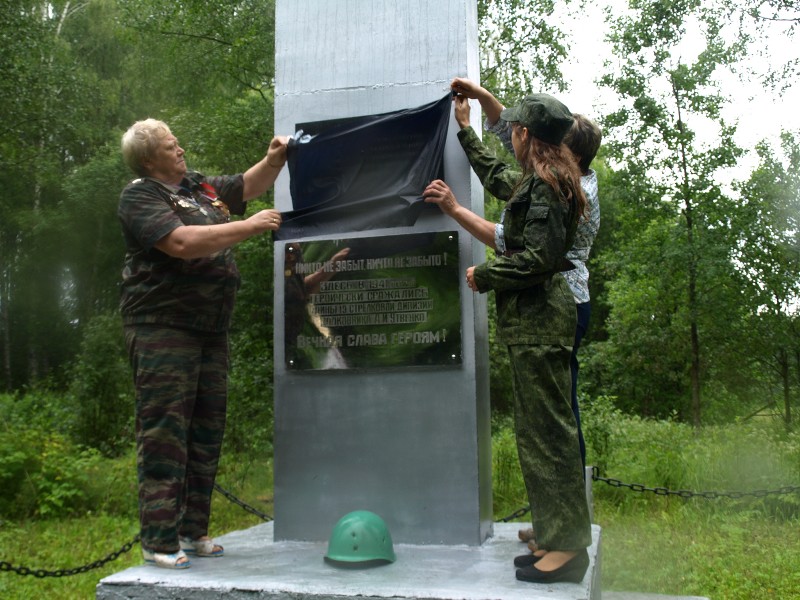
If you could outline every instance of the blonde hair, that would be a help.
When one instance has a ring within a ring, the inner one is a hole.
[[[124,162],[133,172],[140,176],[148,175],[142,164],[151,157],[164,138],[171,134],[170,128],[162,121],[150,118],[134,123],[123,135],[121,141],[121,148]]]

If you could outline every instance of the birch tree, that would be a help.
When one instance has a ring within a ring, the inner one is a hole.
[[[724,121],[721,110],[727,100],[720,91],[716,77],[743,56],[744,40],[724,38],[724,16],[720,7],[696,0],[634,0],[623,13],[607,15],[614,58],[607,63],[608,72],[600,82],[616,92],[623,102],[622,108],[604,117],[609,156],[635,180],[652,188],[646,198],[663,213],[657,226],[643,222],[635,243],[653,245],[653,234],[664,253],[648,265],[622,265],[620,273],[630,281],[629,291],[617,286],[618,300],[635,298],[642,289],[636,282],[635,269],[645,269],[647,277],[669,278],[669,287],[659,286],[663,294],[640,296],[649,306],[650,322],[629,323],[616,331],[618,341],[638,337],[631,328],[650,327],[672,332],[664,339],[661,354],[646,357],[656,365],[666,354],[675,362],[667,371],[687,375],[690,419],[697,427],[701,422],[704,361],[701,325],[713,311],[715,292],[720,291],[724,276],[718,264],[720,227],[724,229],[727,198],[717,178],[724,168],[733,167],[742,152],[734,143],[735,128]],[[640,199],[633,195],[629,200],[636,204]]]

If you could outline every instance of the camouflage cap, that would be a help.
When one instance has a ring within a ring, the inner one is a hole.
[[[570,110],[562,103],[548,94],[539,93],[526,96],[517,106],[505,109],[501,112],[501,118],[508,122],[517,122],[528,129],[533,136],[545,142],[552,144],[560,144],[572,125],[573,121]]]

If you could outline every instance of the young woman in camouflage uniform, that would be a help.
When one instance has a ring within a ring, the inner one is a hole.
[[[460,206],[449,187],[442,180],[433,181],[424,192],[425,200],[436,204],[477,239],[495,249],[506,248],[494,259],[466,270],[467,285],[476,292],[496,291],[498,335],[507,345],[514,379],[515,429],[520,462],[532,510],[533,523],[540,551],[515,558],[517,579],[534,582],[581,581],[590,565],[586,548],[591,544],[591,531],[575,417],[571,407],[570,357],[576,329],[576,308],[571,291],[561,271],[571,268],[565,257],[573,242],[579,218],[585,211],[586,199],[580,185],[581,172],[574,158],[562,142],[573,121],[568,108],[546,93],[526,96],[519,106],[501,111],[503,119],[512,124],[512,143],[519,166],[504,164],[485,147],[469,124],[469,103],[465,96],[456,96],[455,116],[461,129],[457,135],[472,167],[486,189],[496,197],[507,201],[502,215],[502,245],[497,242],[495,224]]]
[[[166,568],[189,568],[187,556],[221,557],[224,549],[207,536],[211,499],[226,419],[228,353],[228,329],[240,278],[230,247],[246,239],[281,226],[281,214],[275,210],[263,210],[246,219],[230,221],[230,214],[243,215],[247,201],[264,193],[273,184],[285,162],[288,138],[275,137],[264,158],[241,175],[211,177],[187,171],[183,150],[165,122],[149,119],[135,123],[122,137],[122,153],[127,165],[138,175],[121,193],[118,210],[126,245],[121,292],[121,311],[136,391],[136,431],[142,554],[147,562]]]
[[[564,273],[575,299],[577,314],[577,325],[570,363],[572,379],[572,407],[577,423],[582,462],[585,472],[586,460],[585,440],[582,431],[577,392],[579,368],[578,352],[583,338],[588,329],[591,313],[591,306],[587,262],[600,225],[600,206],[598,194],[598,179],[595,171],[590,167],[601,145],[602,132],[595,122],[584,115],[572,113],[574,123],[562,141],[575,157],[581,170],[581,185],[587,200],[587,208],[583,217],[579,221],[573,245],[565,257],[576,267]],[[505,107],[494,95],[485,88],[466,78],[455,77],[450,84],[455,93],[478,100],[485,115],[484,130],[497,136],[507,150],[513,153],[510,124],[503,120],[500,115]],[[531,527],[519,530],[520,540],[526,542],[532,550],[536,550],[535,534]],[[502,224],[496,224],[498,232],[495,237],[499,250],[504,250],[502,243]]]
[[[590,166],[600,148],[602,133],[598,125],[586,116],[573,113],[573,123],[563,142],[575,157],[581,170],[581,185],[587,200],[587,208],[583,218],[579,220],[573,245],[565,257],[576,267],[564,273],[575,299],[578,321],[571,359],[572,389],[572,406],[577,422],[582,461],[585,468],[585,444],[581,429],[580,414],[577,396],[577,384],[579,368],[578,351],[582,340],[588,328],[591,312],[589,285],[589,274],[586,264],[590,254],[593,242],[599,230],[600,222],[600,210],[597,175]],[[483,87],[465,78],[455,78],[451,85],[456,92],[469,98],[478,100],[485,114],[484,129],[496,135],[508,151],[513,153],[510,125],[500,117],[504,107],[496,97]],[[522,541],[529,541],[533,536],[520,534]],[[496,236],[497,241],[502,251],[502,239]]]

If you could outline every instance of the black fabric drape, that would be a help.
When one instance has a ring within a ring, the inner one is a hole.
[[[272,235],[276,241],[381,228],[413,225],[422,211],[437,207],[424,204],[421,193],[431,180],[443,177],[443,156],[450,111],[451,98],[449,94],[440,100],[420,107],[382,114],[332,121],[301,124],[289,144],[287,161],[290,175],[290,188],[294,210],[284,213],[282,227]]]

